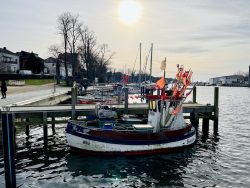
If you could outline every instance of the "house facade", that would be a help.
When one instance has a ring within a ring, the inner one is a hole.
[[[77,53],[72,53],[74,54],[68,53],[66,53],[66,60],[68,72],[68,76],[72,76],[73,74],[77,75],[78,74],[80,73],[81,67],[81,59],[79,54]],[[65,60],[65,54],[59,54],[58,58],[60,65],[60,75],[64,77],[65,77],[66,74],[64,62]],[[73,70],[74,71],[76,72],[74,73]],[[74,66],[74,69],[73,68]]]
[[[56,75],[56,66],[57,62],[59,64],[59,68],[60,76],[65,77],[66,77],[66,74],[64,62],[62,59],[57,59],[52,57],[48,57],[50,58],[45,59],[44,63],[45,69],[44,73],[52,75]],[[68,60],[67,62],[68,76],[72,76],[72,65]]]
[[[44,73],[52,75],[55,75],[56,73],[56,65],[58,60],[56,58],[50,57],[44,60]]]
[[[0,49],[0,72],[3,73],[16,73],[20,68],[20,63],[18,54],[14,53],[10,51],[5,47],[1,48]]]

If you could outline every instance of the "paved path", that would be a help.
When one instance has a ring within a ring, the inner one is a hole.
[[[54,94],[56,95],[61,93],[65,93],[71,90],[71,88],[69,87],[63,87],[56,85],[56,90],[55,94],[54,91],[54,85],[52,84],[45,84],[47,85],[35,86],[10,86],[8,87],[7,96],[5,99],[0,99],[0,108],[3,106],[7,105],[11,105],[24,102],[26,101],[39,99],[39,98],[48,96],[52,96]]]

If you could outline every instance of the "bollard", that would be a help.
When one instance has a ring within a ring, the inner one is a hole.
[[[14,141],[13,122],[13,118],[11,113],[10,115],[7,111],[7,113],[2,113],[2,144],[4,160],[5,177],[5,181],[6,187],[11,188],[15,188],[16,186],[16,173],[15,169],[14,152]]]

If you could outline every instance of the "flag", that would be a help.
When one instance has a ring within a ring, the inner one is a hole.
[[[166,66],[166,59],[164,59],[161,63],[161,67],[160,68],[161,70],[165,70]]]
[[[187,94],[186,92],[186,97],[187,97],[191,94],[192,90],[190,90]]]
[[[156,86],[155,87],[159,89],[160,89],[164,88],[165,84],[165,79],[166,78],[162,77],[156,82]]]
[[[182,76],[183,70],[183,65],[182,65],[178,67],[178,73],[176,74],[176,78],[179,82]]]
[[[189,72],[190,71],[185,71],[182,75],[182,82],[185,86],[187,83],[187,79]]]
[[[189,84],[190,86],[191,80],[191,79],[193,72],[191,71],[189,71],[189,75],[187,77],[187,82],[186,80],[188,86]]]
[[[175,116],[180,112],[181,112],[182,106],[181,104],[179,105],[173,110],[171,114]]]

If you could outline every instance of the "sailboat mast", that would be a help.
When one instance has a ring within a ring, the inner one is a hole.
[[[152,57],[153,53],[152,55],[153,51],[153,42],[151,45],[151,55],[150,68],[150,79],[149,80],[151,84],[152,71]]]
[[[139,46],[140,52],[140,61],[139,74],[139,89],[141,86],[141,42],[140,44],[140,48]]]

